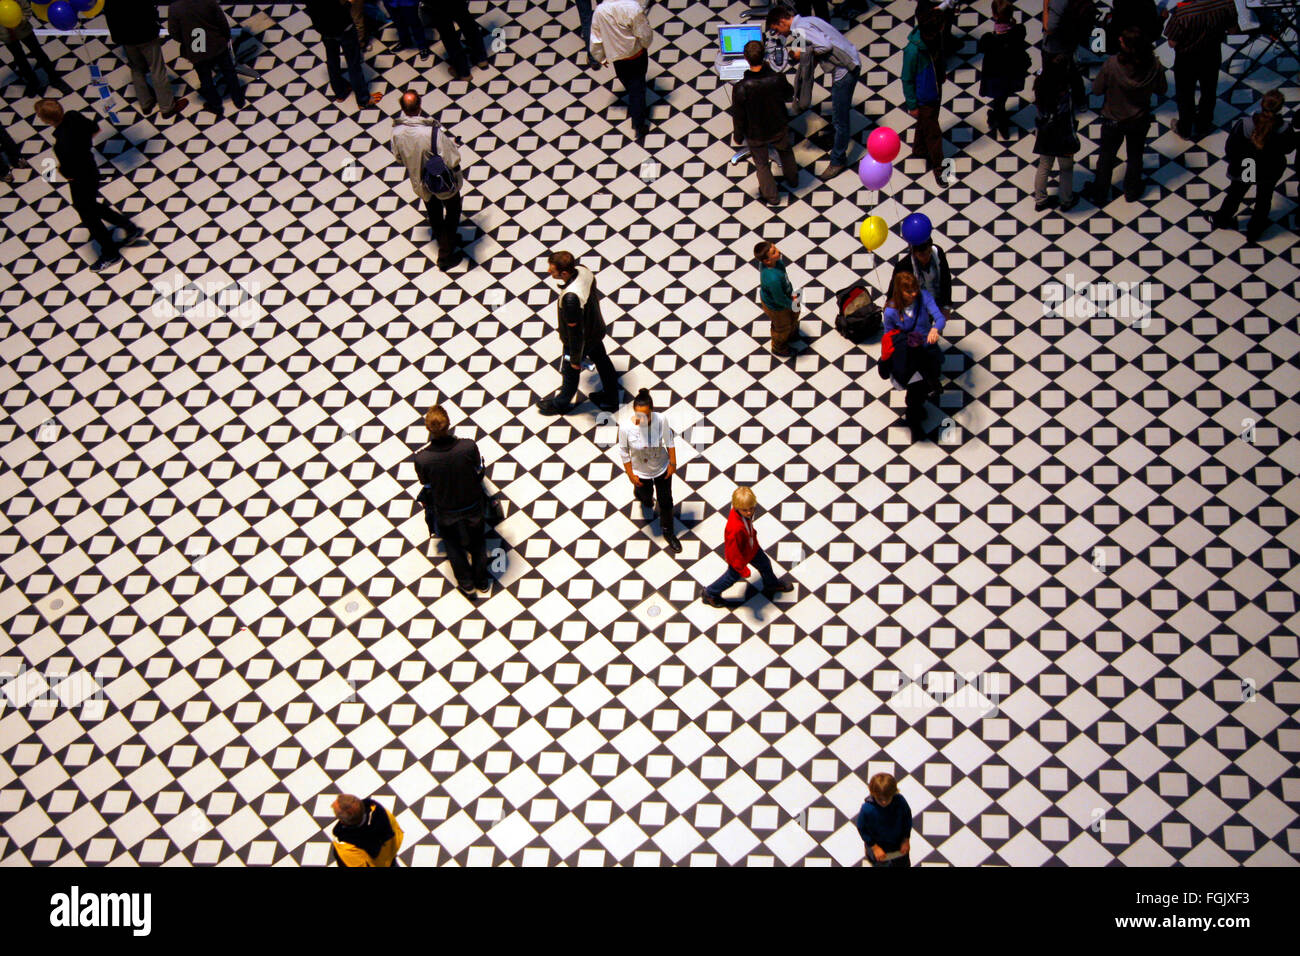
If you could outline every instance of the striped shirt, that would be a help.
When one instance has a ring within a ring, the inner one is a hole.
[[[1169,16],[1164,34],[1179,55],[1193,53],[1221,45],[1226,34],[1238,30],[1238,18],[1234,0],[1187,0],[1176,5]]]

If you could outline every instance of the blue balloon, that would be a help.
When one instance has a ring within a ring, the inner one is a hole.
[[[60,30],[68,31],[74,29],[77,23],[77,16],[71,5],[65,0],[56,0],[48,6],[47,14],[50,24]]]
[[[904,219],[901,229],[903,237],[908,244],[913,246],[923,244],[930,238],[932,230],[932,223],[926,215],[921,213],[912,213]]]
[[[89,11],[95,4],[96,0],[67,0],[74,11],[81,13]]]

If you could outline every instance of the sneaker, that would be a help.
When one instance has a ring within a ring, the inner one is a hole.
[[[173,106],[170,110],[164,111],[160,114],[160,118],[164,120],[168,120],[179,114],[188,106],[189,102],[188,98],[182,96],[174,101]]]
[[[665,535],[665,541],[668,547],[675,553],[680,553],[683,551],[683,547],[679,539],[672,535]]]
[[[458,585],[458,589],[467,599],[472,600],[474,599],[476,595],[474,587],[466,587]]]
[[[848,167],[844,165],[832,164],[826,167],[821,177],[824,180],[830,180],[844,172]]]
[[[136,240],[143,236],[145,231],[139,224],[132,223],[130,227],[128,228],[122,241],[122,246],[127,246],[132,244]]]
[[[103,255],[90,267],[97,272],[102,272],[122,261],[122,256],[119,250],[114,251]]]
[[[535,406],[542,415],[555,416],[568,414],[585,400],[583,393],[579,391],[575,396],[573,402],[567,406],[560,406],[555,400],[554,395],[541,399]]]
[[[718,608],[723,608],[726,606],[720,597],[711,596],[707,591],[701,591],[700,600],[705,604],[711,607]]]
[[[483,594],[490,593],[491,587],[491,581],[489,580],[476,584],[475,588],[478,592]]]

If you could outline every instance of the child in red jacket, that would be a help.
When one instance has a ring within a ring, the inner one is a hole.
[[[701,600],[712,607],[725,607],[721,597],[722,592],[737,582],[748,578],[751,572],[748,566],[751,562],[760,573],[764,595],[770,599],[777,594],[792,591],[795,586],[780,581],[774,573],[769,559],[759,546],[752,522],[757,503],[750,487],[740,486],[732,494],[732,508],[726,525],[724,554],[728,566],[722,577],[704,589]]]

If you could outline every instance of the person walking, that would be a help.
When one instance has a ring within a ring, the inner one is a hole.
[[[35,104],[35,115],[54,129],[54,152],[60,174],[67,180],[72,204],[100,250],[100,257],[91,267],[96,271],[102,271],[121,260],[121,246],[113,240],[113,227],[124,229],[126,234],[122,245],[129,244],[143,234],[143,229],[99,197],[100,174],[94,151],[93,141],[99,130],[99,124],[75,110],[65,111],[58,99],[40,99]]]
[[[701,601],[712,607],[725,607],[721,595],[726,589],[750,576],[750,563],[759,571],[762,583],[762,593],[770,600],[778,594],[793,591],[794,585],[780,581],[774,572],[770,560],[759,545],[753,523],[757,505],[756,498],[751,488],[741,485],[732,493],[731,506],[724,534],[724,556],[727,566],[724,575],[702,590]]]
[[[330,806],[337,821],[332,834],[332,857],[337,865],[345,867],[388,867],[396,864],[396,856],[403,842],[404,834],[395,816],[383,807],[373,798],[362,800],[351,794],[340,794]]]
[[[864,843],[866,861],[873,867],[910,867],[910,836],[912,828],[912,815],[908,803],[898,791],[896,779],[888,773],[879,773],[872,776],[868,784],[868,795],[856,819],[856,826]]]
[[[148,116],[160,107],[162,120],[170,120],[183,111],[190,101],[185,97],[175,98],[162,49],[161,26],[157,6],[152,0],[105,0],[104,12],[111,40],[122,48],[124,58],[130,68],[135,95],[142,114]]]
[[[760,305],[770,324],[771,348],[773,355],[780,357],[791,356],[789,342],[799,336],[798,325],[798,297],[788,277],[785,261],[775,243],[761,241],[755,245],[754,255],[760,269]]]
[[[1082,77],[1071,56],[1060,52],[1046,55],[1042,72],[1035,81],[1036,131],[1034,150],[1038,157],[1034,188],[1035,210],[1040,212],[1055,207],[1064,212],[1075,208],[1079,198],[1073,187],[1074,157],[1080,147],[1077,124],[1077,109],[1087,101]],[[1055,163],[1059,171],[1059,198],[1047,196],[1049,175]]]
[[[831,179],[848,169],[847,152],[851,136],[850,114],[853,100],[861,75],[861,60],[857,47],[823,18],[798,15],[791,8],[778,4],[767,13],[766,29],[785,37],[793,35],[799,39],[790,46],[790,59],[798,65],[805,52],[813,61],[804,68],[810,71],[820,65],[825,72],[831,73],[831,117],[834,134],[827,166],[821,175],[824,180]]]
[[[438,245],[438,268],[447,272],[463,260],[463,254],[458,247],[459,237],[458,230],[462,207],[461,191],[464,183],[457,143],[437,119],[424,115],[420,95],[412,91],[405,91],[401,99],[402,114],[394,120],[390,146],[395,156],[406,169],[411,186],[418,200],[423,203],[432,234]],[[435,143],[441,162],[440,177],[427,178],[425,173],[428,162],[433,155]]]
[[[1182,139],[1201,140],[1212,130],[1219,76],[1222,66],[1222,47],[1228,33],[1240,32],[1237,10],[1233,0],[1185,0],[1175,5],[1166,22],[1164,34],[1175,55],[1173,68],[1178,116],[1174,129]]]
[[[193,64],[200,82],[199,91],[206,107],[219,118],[224,117],[224,103],[216,84],[215,75],[219,70],[236,109],[242,108],[246,102],[246,93],[239,80],[230,47],[231,37],[230,25],[217,0],[173,0],[168,6],[168,35],[180,45],[182,54]]]
[[[590,359],[600,377],[603,389],[592,394],[591,399],[601,410],[614,411],[619,407],[620,387],[618,377],[603,342],[607,330],[599,309],[599,296],[594,275],[590,269],[577,263],[571,253],[559,250],[548,257],[548,275],[552,285],[560,293],[557,305],[557,326],[562,346],[560,364],[562,376],[561,386],[555,393],[540,400],[536,406],[543,415],[562,415],[573,411],[583,399],[578,389],[583,361]]]
[[[636,142],[643,145],[648,129],[646,98],[649,58],[648,53],[654,36],[645,9],[639,0],[601,0],[594,10],[590,30],[590,55],[593,62],[602,65],[610,62],[626,93],[628,104],[628,113]]]
[[[1270,90],[1262,97],[1259,112],[1238,119],[1231,127],[1225,151],[1229,167],[1229,185],[1218,210],[1213,216],[1213,226],[1217,229],[1236,229],[1238,209],[1253,181],[1255,192],[1254,208],[1247,227],[1246,235],[1249,242],[1256,243],[1270,224],[1270,210],[1276,185],[1285,169],[1288,155],[1296,150],[1298,141],[1296,122],[1286,128],[1282,115],[1284,96],[1279,90]],[[1244,171],[1252,167],[1253,175],[1248,178]]]
[[[942,187],[942,134],[939,121],[944,74],[937,52],[941,45],[941,26],[937,13],[919,17],[919,23],[911,32],[904,54],[902,80],[906,111],[917,120],[913,134],[912,157],[925,159],[928,171],[934,173],[936,185]]]
[[[357,29],[353,21],[349,0],[305,0],[304,7],[324,45],[324,59],[331,89],[336,103],[347,99],[350,88],[359,110],[377,104],[382,97],[382,93],[369,94]],[[345,79],[341,61],[346,61],[347,75]]]
[[[744,55],[750,69],[733,88],[731,110],[734,134],[737,144],[747,145],[756,168],[761,198],[770,206],[779,206],[780,195],[770,167],[770,151],[775,151],[781,165],[785,184],[791,189],[798,188],[799,168],[791,145],[786,104],[795,94],[784,76],[773,71],[765,59],[765,45],[759,41],[749,41],[744,48]]]
[[[1143,154],[1148,130],[1152,121],[1151,96],[1166,94],[1168,86],[1164,68],[1137,28],[1129,28],[1121,35],[1119,52],[1104,63],[1093,82],[1092,93],[1105,97],[1101,112],[1102,124],[1094,181],[1085,196],[1098,208],[1104,207],[1111,199],[1111,177],[1121,143],[1126,146],[1124,192],[1127,202],[1137,202],[1143,193]]]
[[[447,60],[455,76],[459,79],[469,79],[471,75],[471,61],[476,65],[483,65],[489,61],[481,28],[467,7],[466,0],[423,0],[425,9],[445,48]]]
[[[36,20],[29,0],[16,0],[24,17],[15,28],[0,27],[0,41],[4,42],[13,57],[15,69],[25,84],[27,97],[40,96],[47,88],[41,85],[27,53],[35,60],[35,66],[45,72],[48,84],[64,95],[71,95],[73,90],[60,75],[50,58],[43,50],[32,25]]]
[[[677,470],[675,441],[676,435],[666,418],[655,410],[649,391],[641,388],[634,399],[632,417],[619,428],[619,452],[625,471],[634,488],[634,496],[643,508],[652,510],[657,496],[660,527],[667,546],[675,553],[681,553],[683,548],[675,533],[672,479]]]
[[[981,36],[978,42],[978,50],[982,54],[980,95],[989,98],[988,124],[993,137],[1006,140],[1011,138],[1011,125],[1007,105],[1008,99],[1024,88],[1031,63],[1024,25],[1015,21],[1015,4],[1010,0],[992,0],[993,27],[991,31]]]
[[[414,456],[413,462],[422,487],[420,502],[424,505],[426,521],[431,534],[438,534],[443,540],[459,590],[467,597],[473,598],[475,591],[487,593],[490,588],[485,539],[485,498],[482,485],[483,463],[476,442],[451,435],[449,417],[441,405],[433,405],[423,419],[429,435],[429,443]]]

